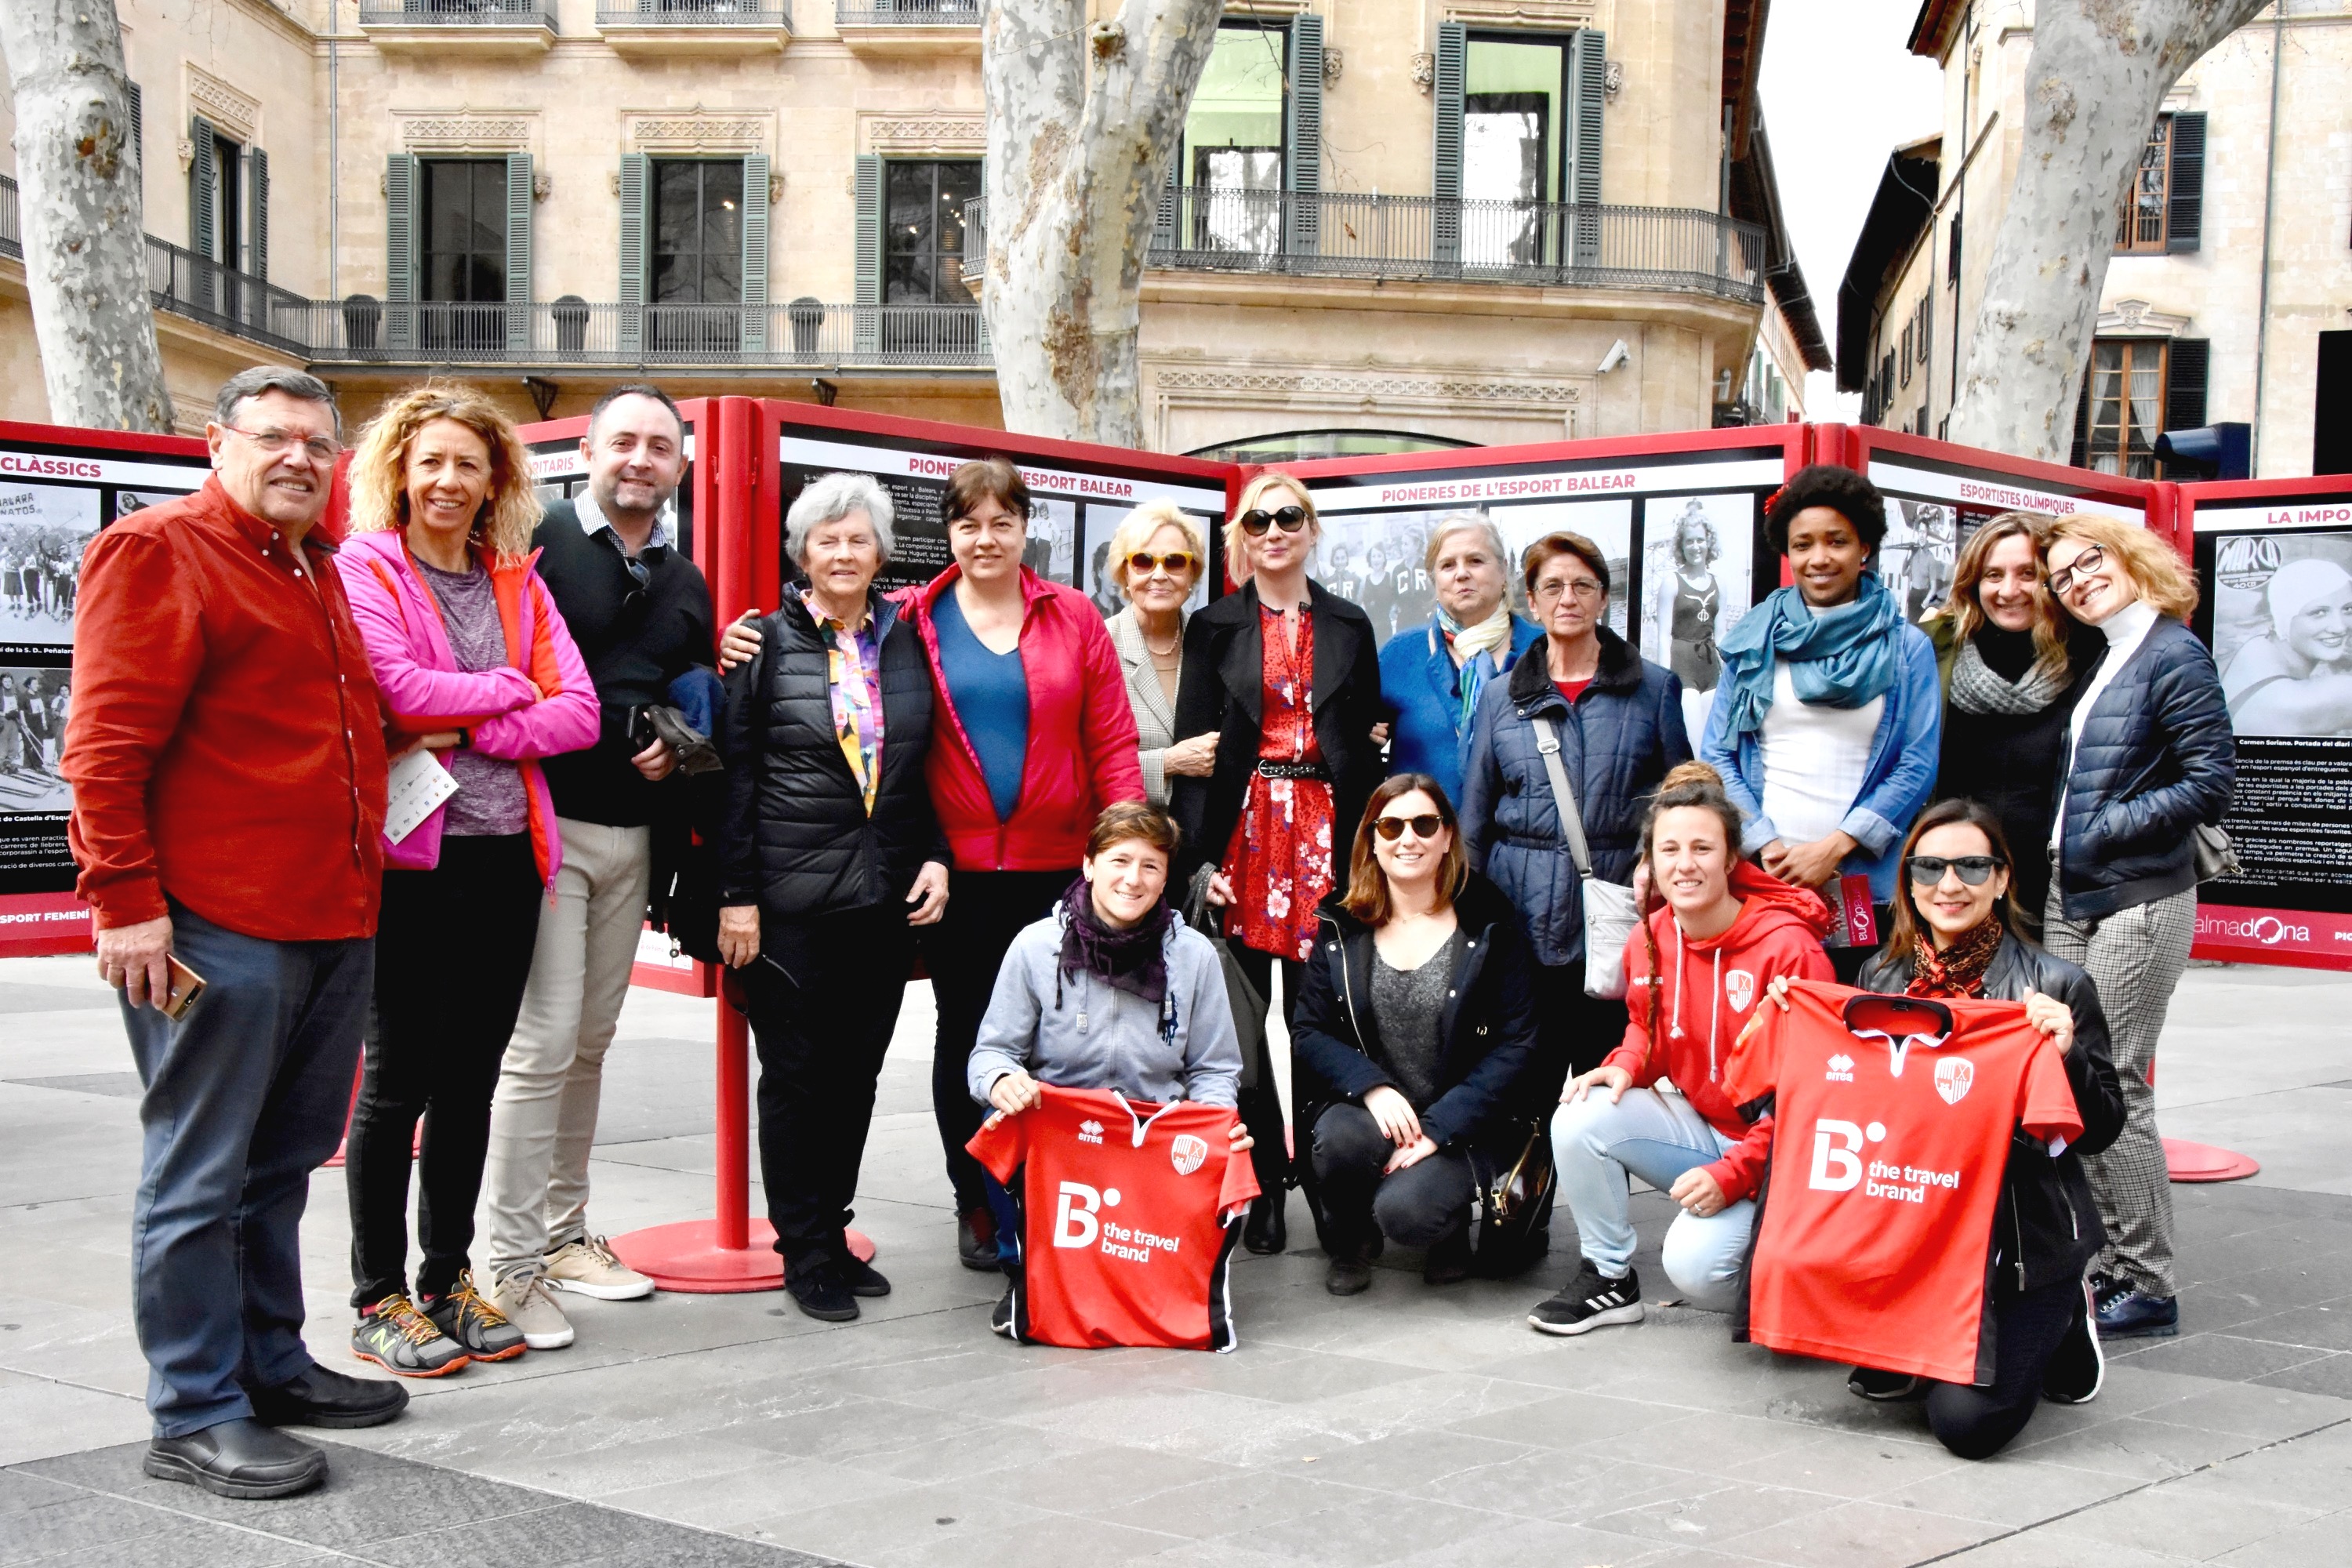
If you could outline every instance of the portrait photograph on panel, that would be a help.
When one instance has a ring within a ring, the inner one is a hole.
[[[2212,645],[2235,732],[2242,736],[2352,738],[2352,532],[2284,531],[2230,535],[2216,542]]]

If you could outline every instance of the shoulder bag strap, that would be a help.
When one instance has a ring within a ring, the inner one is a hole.
[[[1556,721],[1548,717],[1536,717],[1532,721],[1538,732],[1538,745],[1555,800],[1562,832],[1580,877],[1589,878],[1593,874],[1579,805],[1560,759],[1561,744]]]

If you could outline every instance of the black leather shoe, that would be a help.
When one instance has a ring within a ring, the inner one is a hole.
[[[860,1315],[855,1296],[828,1257],[802,1267],[787,1266],[785,1287],[801,1310],[810,1318],[826,1321],[851,1321]]]
[[[1465,1227],[1428,1249],[1425,1257],[1423,1272],[1424,1283],[1434,1286],[1458,1282],[1469,1277],[1474,1259],[1468,1231]]]
[[[233,1499],[259,1500],[289,1496],[318,1485],[328,1474],[327,1456],[319,1448],[248,1418],[221,1423],[176,1438],[154,1438],[142,1465],[148,1477],[195,1485],[214,1494]]]
[[[1285,1251],[1286,1247],[1286,1194],[1263,1194],[1253,1202],[1250,1213],[1244,1223],[1244,1245],[1253,1255],[1274,1255]]]
[[[2042,1396],[2057,1404],[2084,1404],[2095,1397],[2103,1385],[2105,1367],[2095,1312],[2095,1299],[2086,1284],[2084,1297],[2071,1325],[2044,1370]]]
[[[1326,1289],[1332,1296],[1346,1297],[1362,1294],[1371,1284],[1371,1270],[1367,1248],[1356,1247],[1346,1248],[1331,1257],[1327,1269]]]
[[[992,1215],[988,1209],[963,1210],[958,1216],[958,1242],[959,1260],[963,1267],[978,1271],[998,1270],[1001,1263]]]
[[[852,1296],[863,1298],[884,1298],[891,1293],[891,1284],[885,1276],[847,1250],[845,1247],[831,1255],[831,1269]]]
[[[301,1374],[271,1388],[248,1390],[256,1420],[271,1426],[298,1425],[336,1429],[362,1428],[383,1424],[395,1418],[408,1404],[408,1390],[394,1381],[352,1377],[315,1364]]]

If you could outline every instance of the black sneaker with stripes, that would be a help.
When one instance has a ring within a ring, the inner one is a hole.
[[[1577,1335],[1605,1325],[1639,1323],[1644,1316],[1636,1272],[1630,1268],[1622,1278],[1612,1279],[1601,1275],[1591,1261],[1584,1260],[1576,1278],[1558,1294],[1535,1307],[1528,1320],[1536,1330],[1550,1334]]]

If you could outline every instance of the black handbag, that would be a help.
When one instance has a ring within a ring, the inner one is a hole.
[[[1475,1188],[1469,1235],[1475,1271],[1493,1279],[1517,1274],[1543,1258],[1549,1249],[1549,1224],[1557,1200],[1557,1180],[1547,1118],[1539,1116],[1524,1121],[1515,1119],[1506,1123],[1495,1145],[1474,1142],[1468,1157]]]
[[[1267,1003],[1238,963],[1228,939],[1219,932],[1215,918],[1206,906],[1206,886],[1213,868],[1204,866],[1194,875],[1181,912],[1187,925],[1209,940],[1217,951],[1241,1053],[1243,1066],[1238,1086],[1243,1089],[1255,1088],[1259,1080],[1259,1065],[1265,1052]]]

